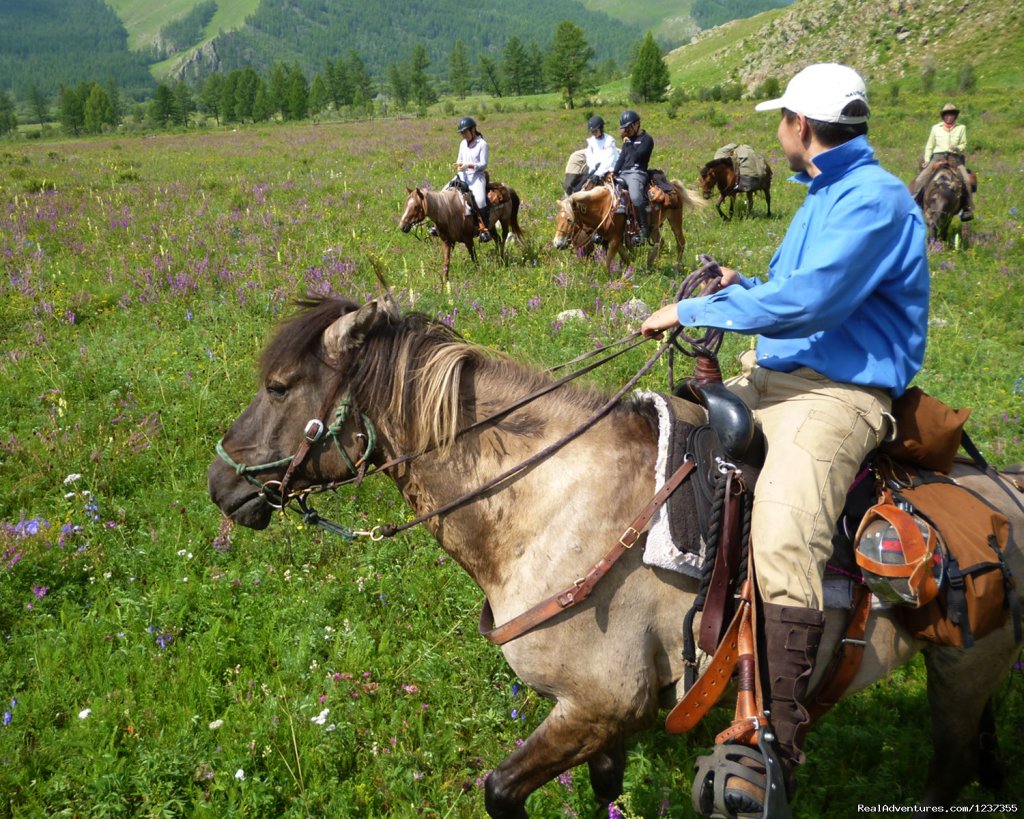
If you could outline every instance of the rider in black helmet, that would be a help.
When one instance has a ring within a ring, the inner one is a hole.
[[[489,155],[488,145],[477,129],[476,121],[471,117],[465,116],[458,121],[457,130],[464,139],[460,146],[455,167],[457,177],[469,190],[475,207],[479,214],[482,225],[479,235],[480,242],[487,242],[491,238],[488,231],[489,219],[489,208],[486,196],[487,177],[486,172]]]
[[[591,180],[596,184],[600,184],[601,180],[614,168],[619,155],[619,151],[614,138],[604,132],[604,119],[598,115],[594,115],[589,120],[587,126],[591,134],[586,141],[585,156]]]
[[[620,117],[620,131],[623,135],[622,149],[612,172],[628,187],[630,198],[636,211],[642,241],[648,241],[650,233],[647,196],[648,168],[654,145],[652,137],[640,127],[640,115],[632,109],[623,112]]]

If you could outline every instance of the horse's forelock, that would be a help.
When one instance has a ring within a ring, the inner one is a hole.
[[[297,302],[300,311],[280,325],[271,341],[264,350],[261,357],[261,377],[264,381],[270,373],[276,370],[301,368],[318,349],[324,332],[330,325],[344,314],[358,309],[359,305],[346,299],[336,298],[307,298]]]

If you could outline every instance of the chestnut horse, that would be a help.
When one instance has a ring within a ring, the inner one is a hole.
[[[405,234],[428,219],[432,221],[442,242],[443,260],[442,275],[444,283],[448,282],[451,253],[454,246],[461,243],[465,245],[473,262],[477,261],[474,240],[477,236],[477,222],[474,216],[466,213],[466,201],[463,194],[453,187],[437,192],[418,188],[407,189],[408,194],[398,226]],[[517,219],[521,200],[513,188],[503,185],[495,185],[505,201],[490,206],[488,230],[496,244],[499,255],[503,256],[507,238],[512,233],[521,244],[523,235]]]
[[[638,397],[611,404],[606,395],[564,384],[553,390],[551,376],[464,341],[444,325],[419,314],[400,315],[374,302],[361,306],[337,298],[311,302],[281,328],[262,356],[262,388],[223,438],[207,476],[212,500],[239,525],[267,528],[282,495],[286,503],[378,467],[393,480],[417,516],[485,593],[496,623],[503,624],[587,574],[654,495],[658,437],[650,405]],[[683,674],[681,620],[698,591],[698,581],[643,564],[644,532],[584,601],[501,647],[518,678],[555,702],[544,722],[485,779],[485,805],[490,817],[526,817],[525,799],[540,786],[574,766],[587,762],[596,799],[605,807],[622,793],[627,738],[657,722],[660,707],[670,707],[681,698]],[[965,783],[977,776],[982,752],[978,730],[991,694],[1007,675],[1017,652],[1010,622],[965,650],[915,642],[890,608],[875,612],[868,625],[863,663],[847,694],[888,675],[923,648],[926,658],[935,750],[924,797],[925,804],[950,804]],[[1024,507],[1015,508],[1006,493],[1019,493],[1006,480],[965,465],[955,467],[958,479],[1004,508],[1017,532],[1024,531]],[[830,610],[817,664],[819,675],[845,629],[846,611]],[[1016,577],[1024,577],[1024,556],[1016,542],[1005,555]],[[675,399],[691,422],[700,420],[695,406]],[[551,446],[589,422],[593,425],[560,448]]]
[[[770,216],[770,192],[772,176],[771,168],[765,162],[765,174],[758,178],[751,178],[751,184],[741,190],[741,181],[731,157],[722,157],[711,160],[700,169],[700,183],[701,191],[705,199],[709,200],[716,186],[720,195],[715,207],[722,218],[730,221],[734,212],[736,194],[745,192],[747,197],[747,214],[753,213],[753,192],[759,190],[764,193],[767,207],[767,215]],[[724,214],[721,206],[727,196],[730,200],[729,215]]]
[[[590,189],[577,192],[561,200],[553,243],[556,248],[563,249],[571,246],[588,254],[593,250],[595,237],[607,244],[606,267],[610,273],[612,263],[617,253],[626,265],[629,260],[624,243],[626,218],[624,213],[619,213],[620,198],[610,182]],[[675,236],[677,266],[681,263],[685,245],[685,237],[682,226],[682,216],[684,209],[701,209],[705,204],[677,180],[672,180],[673,194],[668,205],[659,205],[654,197],[649,197],[654,204],[650,217],[650,236],[652,244],[647,257],[648,268],[656,261],[662,243],[662,223],[667,220]]]

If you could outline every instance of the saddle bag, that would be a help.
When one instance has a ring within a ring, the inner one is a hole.
[[[948,474],[961,443],[963,427],[971,413],[970,409],[955,410],[916,387],[912,387],[893,402],[892,413],[895,423],[895,439],[882,444],[880,451],[898,461]]]
[[[922,473],[910,476],[909,485],[883,495],[882,502],[870,510],[858,534],[857,559],[873,592],[878,578],[892,579],[898,600],[880,596],[893,602],[903,602],[898,611],[906,627],[916,638],[942,645],[966,647],[1004,625],[1009,615],[1013,617],[1016,639],[1020,641],[1021,617],[1014,581],[1003,555],[1011,535],[1009,520],[975,493],[938,473]],[[861,551],[871,552],[871,543],[860,538],[879,520],[899,522],[891,528],[898,534],[899,544],[883,543],[879,564],[865,563]],[[905,587],[894,581],[905,581],[908,595],[901,594]],[[885,554],[898,558],[887,561]]]
[[[648,198],[651,204],[668,208],[674,205],[677,195],[675,189],[663,171],[656,169],[651,169],[648,173]]]
[[[497,183],[491,184],[489,182],[486,193],[487,201],[490,206],[496,206],[506,202],[510,201],[511,197],[509,190],[505,185]]]

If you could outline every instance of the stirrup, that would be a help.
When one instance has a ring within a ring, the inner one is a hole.
[[[427,233],[429,236],[436,237],[440,235],[437,229],[436,225],[432,224],[427,228]]]
[[[773,747],[774,734],[762,727],[758,733],[758,748],[736,743],[716,744],[711,754],[699,757],[695,766],[696,774],[692,788],[692,806],[698,815],[706,817],[725,817],[729,819],[752,817],[759,819],[792,819],[781,760]],[[762,805],[740,805],[740,799],[750,799],[747,793],[727,790],[726,783],[733,776],[763,791]],[[739,810],[734,810],[733,805],[739,805]]]

